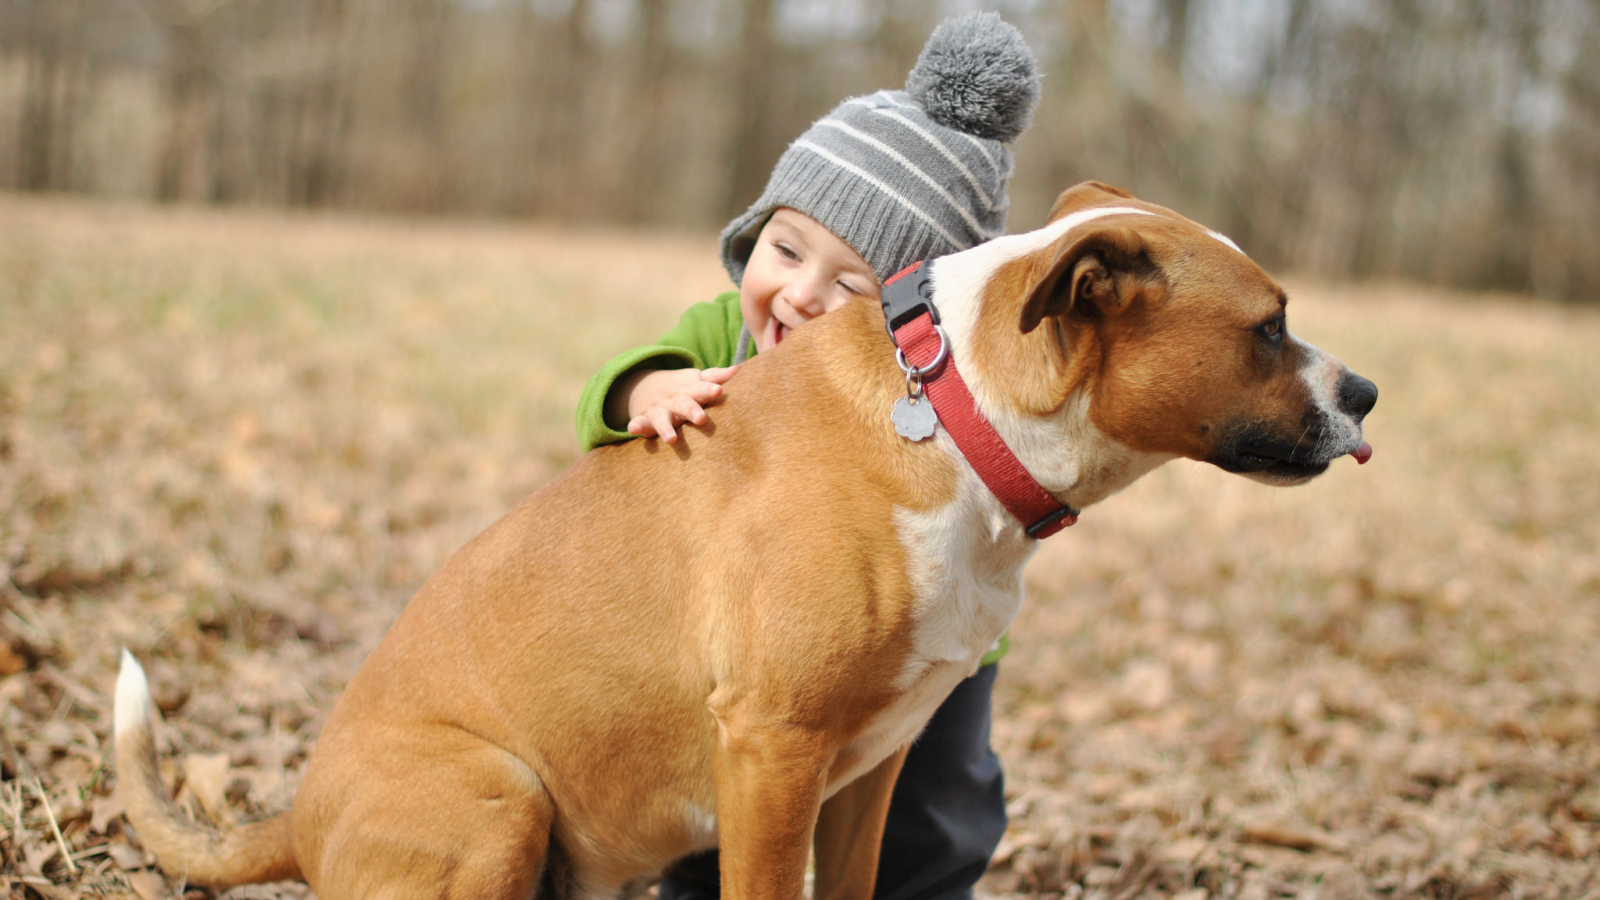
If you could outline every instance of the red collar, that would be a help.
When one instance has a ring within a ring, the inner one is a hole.
[[[1057,501],[1027,471],[980,410],[949,354],[928,283],[929,274],[919,261],[885,281],[882,298],[888,330],[909,367],[928,370],[920,380],[938,418],[958,448],[990,490],[1024,526],[1029,536],[1043,539],[1076,522],[1079,512]]]

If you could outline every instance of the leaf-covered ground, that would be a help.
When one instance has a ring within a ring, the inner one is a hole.
[[[0,889],[13,897],[164,896],[185,888],[160,876],[119,814],[107,738],[117,652],[127,646],[144,660],[167,721],[161,743],[184,802],[217,817],[247,818],[285,808],[331,701],[417,585],[446,555],[576,458],[570,410],[585,377],[610,354],[663,332],[686,305],[724,287],[710,238],[143,208],[0,197]],[[1291,285],[1291,327],[1377,381],[1383,394],[1367,430],[1377,456],[1364,468],[1346,459],[1309,487],[1276,491],[1185,462],[1161,470],[1045,544],[1028,571],[1028,599],[997,689],[995,742],[1008,768],[1013,825],[981,890],[990,895],[1121,898],[1600,897],[1600,313],[1511,299],[1443,296],[1416,289]],[[237,897],[308,896],[303,886],[239,888]]]

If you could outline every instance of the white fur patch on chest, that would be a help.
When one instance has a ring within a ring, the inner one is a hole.
[[[956,498],[940,508],[922,512],[900,509],[894,514],[898,536],[906,552],[908,573],[914,593],[912,648],[894,686],[903,692],[897,701],[874,718],[851,746],[849,755],[858,761],[850,770],[832,773],[828,794],[863,774],[916,736],[956,685],[971,675],[1015,617],[1022,603],[1022,569],[1037,547],[961,457],[949,435],[942,432],[935,438],[941,448],[958,460]]]
[[[1023,601],[1021,569],[1037,547],[968,465],[959,462],[956,498],[942,507],[922,513],[900,508],[895,514],[896,530],[907,557],[908,573],[914,593],[912,647],[895,685],[903,695],[870,722],[850,749],[859,762],[851,771],[835,773],[828,792],[865,772],[916,736],[956,684],[976,671],[982,659],[1013,621]],[[943,432],[936,439],[944,451],[960,460],[953,441]]]
[[[895,516],[900,539],[907,555],[908,573],[915,592],[913,652],[900,686],[908,688],[923,675],[919,670],[938,663],[966,664],[971,672],[1013,620],[1022,603],[1022,568],[1038,547],[960,455],[952,439],[942,430],[937,438],[941,448],[958,460],[956,498],[942,507],[924,512],[897,510]]]

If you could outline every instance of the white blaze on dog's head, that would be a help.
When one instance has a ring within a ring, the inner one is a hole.
[[[1210,236],[1232,248],[1243,255],[1244,252],[1232,239],[1221,233],[1207,228],[1206,231]]]

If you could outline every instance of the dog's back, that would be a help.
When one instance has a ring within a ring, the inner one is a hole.
[[[428,580],[349,686],[328,720],[295,804],[297,849],[315,888],[319,868],[339,868],[338,836],[314,824],[403,785],[416,788],[416,772],[455,768],[438,747],[417,746],[419,734],[448,747],[455,732],[503,751],[548,801],[551,833],[584,879],[614,886],[716,842],[712,759],[719,736],[711,694],[735,680],[743,690],[790,691],[787,678],[764,682],[764,659],[866,685],[889,682],[882,670],[899,666],[912,593],[909,584],[886,584],[905,564],[890,536],[904,472],[885,468],[928,464],[927,484],[936,486],[948,461],[915,447],[885,454],[890,440],[841,443],[837,436],[861,431],[862,385],[835,383],[839,360],[860,346],[889,345],[873,308],[864,303],[797,333],[777,349],[747,363],[704,428],[690,428],[676,445],[639,440],[594,451],[457,552]],[[785,701],[796,716],[863,722],[892,698],[868,692],[854,709],[808,708],[802,695]],[[757,597],[800,586],[805,590],[779,603]],[[405,748],[372,737],[385,732],[404,737]],[[844,608],[871,604],[878,609],[868,618]],[[753,619],[779,609],[786,622]],[[423,821],[455,810],[418,811]],[[426,754],[429,766],[414,765],[410,754]]]

